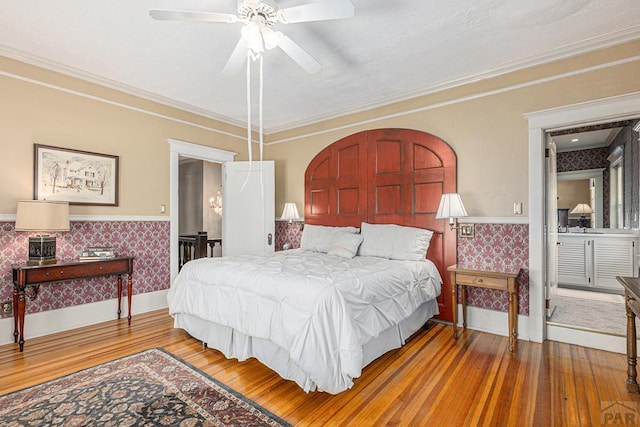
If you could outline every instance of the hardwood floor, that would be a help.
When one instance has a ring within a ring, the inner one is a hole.
[[[451,326],[435,323],[419,333],[402,348],[390,352],[368,366],[351,390],[334,396],[324,393],[305,393],[291,381],[285,381],[255,360],[240,362],[225,359],[217,350],[203,349],[201,343],[172,327],[172,320],[165,310],[135,316],[129,328],[125,319],[27,340],[22,354],[14,344],[0,346],[0,395],[151,347],[162,347],[236,390],[296,426],[389,425],[406,426],[435,425],[552,426],[601,425],[603,420],[600,406],[610,402],[623,404],[614,416],[631,416],[640,421],[636,412],[640,397],[626,393],[626,359],[624,355],[548,341],[542,344],[519,341],[516,354],[508,353],[508,338],[468,330],[455,342],[451,337]]]

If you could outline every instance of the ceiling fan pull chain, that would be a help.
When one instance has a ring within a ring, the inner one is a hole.
[[[248,183],[251,172],[252,166],[251,128],[251,69],[252,53],[248,48],[247,53],[247,62],[246,79],[246,83],[247,91],[246,89],[247,113],[247,143],[249,162],[249,169],[245,180],[241,188],[241,192],[243,191],[247,183]]]
[[[263,149],[263,90],[264,86],[263,81],[263,55],[260,54],[259,57],[259,146],[260,170],[262,173]],[[263,175],[264,174],[260,173],[261,185],[261,193],[264,199],[264,190]]]

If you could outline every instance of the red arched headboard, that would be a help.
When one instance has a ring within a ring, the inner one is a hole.
[[[337,141],[324,149],[313,158],[305,171],[305,222],[309,224],[339,226],[360,226],[360,222],[377,223],[389,223],[424,228],[434,231],[427,257],[436,264],[444,281],[441,294],[438,299],[440,311],[439,319],[452,321],[451,289],[447,267],[456,263],[456,233],[450,230],[447,220],[436,220],[435,217],[442,193],[456,192],[456,155],[449,145],[435,136],[419,131],[404,129],[379,129],[356,133]]]

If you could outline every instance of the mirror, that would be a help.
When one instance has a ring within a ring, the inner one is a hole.
[[[585,215],[587,221],[586,228],[613,228],[638,229],[639,225],[638,217],[640,205],[637,194],[640,187],[639,175],[640,151],[639,133],[633,127],[640,128],[638,119],[591,127],[597,129],[580,132],[562,131],[560,136],[552,132],[551,137],[558,147],[557,162],[557,181],[559,220],[566,216],[567,226],[576,227],[581,214],[571,212],[580,203],[587,203],[594,212]]]
[[[597,169],[558,173],[557,182],[557,195],[558,199],[557,204],[558,209],[563,211],[562,216],[566,211],[566,222],[559,221],[559,225],[573,227],[578,226],[581,214],[579,213],[570,213],[580,204],[588,204],[593,211],[589,214],[585,214],[587,221],[586,228],[604,228],[604,214],[603,175],[605,168]]]

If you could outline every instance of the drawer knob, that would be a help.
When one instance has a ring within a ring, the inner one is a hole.
[[[475,281],[478,283],[483,283],[483,279],[481,278],[479,278]]]
[[[64,270],[60,270],[60,274],[64,274]]]

